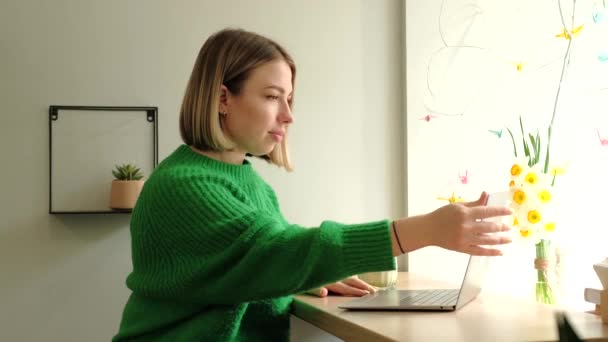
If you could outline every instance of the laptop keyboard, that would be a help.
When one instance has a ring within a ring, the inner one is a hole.
[[[405,305],[455,305],[458,297],[459,291],[458,289],[440,289],[438,290],[418,290],[402,291],[405,295],[400,298],[400,304]]]

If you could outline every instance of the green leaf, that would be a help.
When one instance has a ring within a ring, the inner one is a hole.
[[[533,149],[534,155],[531,159],[531,166],[537,164],[538,162],[539,164],[541,151],[540,136],[537,130],[537,134],[536,137],[531,134],[529,134],[529,138],[531,142]]]
[[[517,157],[517,152],[516,143],[513,135],[510,129],[508,127],[507,130],[511,138],[513,145],[514,153],[516,159]]]
[[[542,145],[541,144],[540,134],[537,129],[536,143],[537,145],[536,157],[536,161],[535,164],[539,163],[540,162],[541,148]]]
[[[531,157],[531,166],[536,164],[537,156],[537,144],[535,140],[535,137],[530,133],[529,132],[529,136],[532,147],[532,151],[534,152],[534,156]]]
[[[115,169],[111,172],[117,180],[138,180],[143,178],[143,174],[139,168],[132,164],[128,164],[115,165]]]
[[[522,120],[521,119],[521,115],[519,118],[519,127],[521,131],[521,139],[524,145],[524,151],[526,155],[526,157],[529,157],[530,155],[530,149],[528,148],[528,144],[526,141],[526,133],[524,130],[524,125]]]
[[[525,157],[528,157],[528,161],[529,159],[528,165],[531,166],[530,163],[530,151],[527,143],[525,137],[525,132],[523,126],[523,122],[521,116],[519,118],[521,132],[522,136],[522,140],[523,144]]]
[[[548,138],[547,149],[546,153],[544,169],[544,173],[547,174],[549,170],[548,171],[549,166],[550,156],[550,144],[552,128],[551,125],[549,125],[548,130]]]

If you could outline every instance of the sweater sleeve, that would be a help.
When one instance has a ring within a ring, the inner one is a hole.
[[[271,211],[256,209],[236,192],[221,184],[195,181],[182,189],[174,189],[175,193],[183,195],[187,205],[176,206],[170,201],[163,201],[161,206],[146,211],[156,224],[140,231],[132,231],[134,269],[128,279],[128,285],[133,290],[149,296],[209,304],[231,304],[289,295],[339,280],[355,274],[395,269],[391,248],[389,224],[385,221],[348,225],[330,221],[322,222],[319,227],[306,228],[290,224]]]

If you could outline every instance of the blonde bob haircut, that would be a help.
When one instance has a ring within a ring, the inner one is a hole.
[[[201,48],[194,65],[185,93],[181,107],[179,121],[181,137],[184,143],[204,151],[226,151],[231,149],[233,144],[223,131],[221,125],[219,109],[219,97],[221,85],[225,85],[231,93],[238,95],[253,70],[265,63],[280,59],[284,60],[290,67],[292,75],[292,87],[295,86],[296,67],[294,61],[284,48],[274,41],[258,34],[240,29],[225,29],[215,33],[208,38]],[[268,155],[257,156],[289,171],[292,170],[288,152],[287,135]]]

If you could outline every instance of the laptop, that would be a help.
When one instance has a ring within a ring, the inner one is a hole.
[[[455,311],[471,301],[480,293],[483,281],[488,265],[488,257],[480,256],[470,256],[464,278],[460,289],[434,289],[404,290],[392,288],[381,290],[347,302],[339,306],[339,308],[354,310],[417,310],[440,311]]]
[[[482,256],[469,256],[468,262],[464,277],[460,288],[456,289],[434,289],[404,290],[392,288],[381,290],[347,302],[339,306],[339,308],[353,310],[415,310],[438,311],[455,311],[462,307],[471,301],[480,293],[485,276],[487,272],[490,257]],[[508,198],[508,192],[492,193],[488,199],[487,205],[506,205]]]

